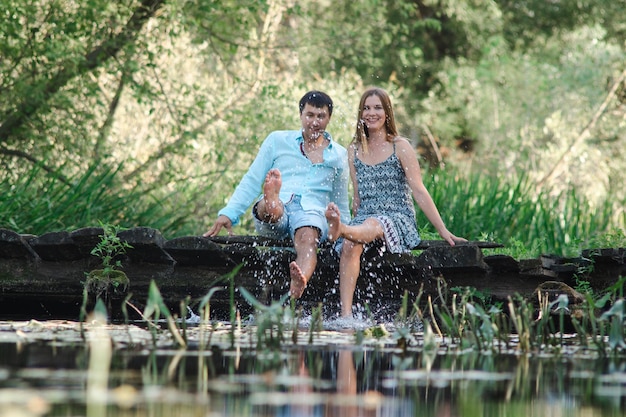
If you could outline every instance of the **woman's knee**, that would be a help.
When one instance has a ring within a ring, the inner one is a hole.
[[[352,242],[347,240],[345,240],[343,244],[341,256],[344,256],[352,258],[353,257],[360,257],[363,251],[363,245],[359,243]]]

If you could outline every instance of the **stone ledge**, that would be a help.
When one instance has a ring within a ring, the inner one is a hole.
[[[601,290],[613,284],[626,273],[623,248],[588,250],[577,258],[560,258],[546,255],[536,259],[518,261],[506,255],[483,255],[482,250],[503,246],[493,242],[469,242],[452,247],[443,241],[423,241],[413,253],[397,254],[382,253],[374,248],[365,252],[354,301],[390,300],[398,301],[406,291],[412,296],[422,291],[436,295],[437,288],[442,282],[450,288],[470,286],[501,301],[515,294],[531,297],[537,286],[546,281],[561,282],[574,287],[574,274],[580,274],[595,289]],[[255,236],[221,236],[213,238],[187,236],[166,240],[157,229],[139,227],[120,232],[119,237],[133,246],[120,260],[123,269],[131,282],[126,292],[109,294],[111,303],[119,303],[132,293],[133,304],[140,305],[147,300],[150,282],[155,281],[168,305],[177,313],[180,301],[188,297],[195,301],[205,295],[211,288],[228,286],[226,278],[236,266],[243,265],[233,277],[235,287],[244,287],[261,301],[267,303],[280,298],[289,288],[288,263],[296,257],[289,240],[278,241]],[[100,267],[100,260],[90,253],[100,240],[103,228],[93,227],[67,232],[51,232],[41,236],[21,235],[6,229],[0,229],[0,314],[9,314],[20,308],[31,309],[40,306],[52,314],[54,304],[73,314],[78,314],[86,273]],[[299,303],[306,305],[337,305],[339,300],[338,281],[338,255],[327,243],[318,252],[318,267]],[[217,305],[229,305],[228,291],[222,291],[212,298]],[[244,309],[246,302],[237,293],[236,304]]]

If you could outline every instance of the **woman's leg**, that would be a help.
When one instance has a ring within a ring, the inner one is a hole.
[[[359,225],[349,225],[342,223],[338,207],[334,203],[330,203],[327,208],[325,215],[329,225],[328,240],[333,242],[341,237],[357,243],[369,243],[378,238],[384,237],[384,231],[382,226],[378,220],[374,218],[369,218]]]
[[[340,270],[339,275],[340,285],[341,317],[352,317],[352,312],[353,297],[356,287],[357,280],[360,273],[361,255],[364,249],[363,244],[352,242],[348,240],[344,241],[340,258]]]
[[[342,317],[352,317],[352,303],[358,277],[360,273],[361,263],[361,256],[364,250],[364,244],[372,242],[376,239],[384,237],[384,231],[382,226],[378,220],[374,218],[369,218],[359,225],[346,225],[341,222],[339,209],[334,203],[330,203],[327,208],[326,215],[329,226],[328,238],[331,242],[341,237],[345,238],[344,239],[340,260],[339,273],[340,287],[341,313]]]
[[[368,218],[361,225],[342,225],[342,230],[340,236],[353,242],[363,244],[372,242],[376,239],[384,237],[384,231],[380,222],[376,219],[372,218]]]

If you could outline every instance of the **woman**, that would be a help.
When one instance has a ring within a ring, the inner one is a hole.
[[[396,253],[409,251],[418,245],[420,241],[412,196],[443,239],[453,246],[467,240],[455,236],[447,229],[428,191],[423,184],[419,163],[413,148],[407,139],[398,135],[390,99],[387,93],[382,89],[374,87],[365,91],[360,100],[355,137],[348,149],[350,173],[354,191],[353,208],[354,219],[348,224],[341,223],[339,208],[333,202],[328,205],[326,215],[329,225],[329,239],[333,241],[343,237],[340,260],[340,292],[342,317],[351,317],[353,296],[360,270],[361,258],[365,245],[382,238],[389,252]]]

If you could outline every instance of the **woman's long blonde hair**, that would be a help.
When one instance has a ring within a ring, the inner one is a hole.
[[[385,114],[385,127],[387,134],[387,140],[392,141],[398,134],[391,102],[389,95],[384,89],[377,87],[370,87],[362,94],[359,105],[357,116],[357,121],[355,134],[353,140],[355,146],[361,145],[361,147],[364,153],[368,152],[367,140],[368,138],[365,132],[365,124],[362,118],[363,111],[366,99],[371,96],[375,95],[380,98]]]

